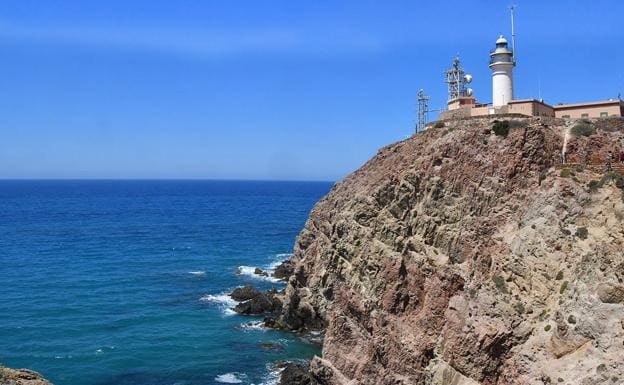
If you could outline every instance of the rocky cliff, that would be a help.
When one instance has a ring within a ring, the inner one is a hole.
[[[30,370],[24,369],[15,370],[0,366],[0,385],[53,385],[46,380],[38,373]]]
[[[284,308],[279,324],[292,330],[325,329],[323,354],[310,363],[311,380],[321,384],[431,384],[442,385],[547,384],[619,384],[624,382],[624,212],[622,177],[608,170],[608,151],[618,154],[624,143],[624,122],[618,119],[590,122],[590,130],[571,130],[573,123],[552,119],[508,117],[503,130],[490,118],[447,121],[409,139],[383,148],[373,159],[333,188],[314,208],[295,245],[294,268],[283,297]],[[595,165],[560,166],[564,146],[569,159],[593,159]]]

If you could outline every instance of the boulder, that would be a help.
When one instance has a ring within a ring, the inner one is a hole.
[[[289,259],[290,260],[286,260],[276,267],[273,274],[274,277],[281,280],[287,280],[294,272],[294,268],[295,264]]]
[[[235,289],[230,296],[235,300],[240,302],[233,310],[239,314],[248,315],[260,315],[277,311],[281,309],[282,303],[277,297],[277,290],[271,290],[265,293],[264,293],[250,285],[243,286],[245,287]]]
[[[235,289],[230,295],[231,298],[237,301],[244,301],[252,299],[258,297],[263,293],[261,291],[251,285],[245,285],[244,287],[240,287]]]
[[[624,285],[618,285],[603,283],[598,286],[597,291],[598,296],[603,303],[619,304],[624,303]]]
[[[290,362],[286,363],[282,372],[279,380],[278,385],[314,385],[318,383],[311,378],[309,371],[309,364],[305,363],[298,363]]]

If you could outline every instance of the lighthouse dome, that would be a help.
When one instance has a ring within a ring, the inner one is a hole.
[[[501,34],[497,40],[496,41],[496,45],[503,44],[508,44],[508,42],[506,38]]]

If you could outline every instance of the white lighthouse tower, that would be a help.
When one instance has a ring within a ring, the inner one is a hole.
[[[492,97],[494,107],[506,106],[513,98],[513,75],[512,70],[515,65],[514,52],[508,49],[508,42],[503,35],[500,35],[496,42],[496,48],[490,52],[490,62],[489,66],[492,72],[492,88],[493,92]]]

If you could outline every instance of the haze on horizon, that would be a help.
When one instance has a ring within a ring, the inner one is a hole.
[[[459,1],[426,4],[410,1],[289,2],[113,1],[106,2],[6,0],[0,14],[0,46],[2,51],[0,107],[0,178],[177,178],[337,180],[359,167],[381,147],[411,135],[414,130],[416,92],[423,87],[432,98],[432,108],[444,106],[447,97],[442,72],[459,52],[464,68],[474,76],[473,88],[479,102],[491,102],[488,54],[500,32],[509,35],[508,1],[475,1],[469,6]],[[624,37],[621,21],[624,2],[613,0],[576,2],[560,1],[545,2],[517,0],[516,24],[518,63],[514,73],[516,98],[541,97],[551,104],[616,98],[624,89],[624,54],[619,46]]]

